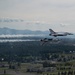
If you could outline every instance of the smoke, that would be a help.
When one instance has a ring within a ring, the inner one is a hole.
[[[25,37],[40,37],[45,35],[0,35],[0,38],[14,38]]]
[[[32,40],[28,39],[24,40],[19,39],[11,40],[7,39],[9,40],[5,39],[7,40],[0,40],[0,42],[23,42],[30,41],[34,41],[36,40]]]

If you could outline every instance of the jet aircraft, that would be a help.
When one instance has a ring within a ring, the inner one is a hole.
[[[50,34],[48,35],[56,37],[58,36],[62,36],[73,35],[72,33],[64,32],[61,33],[53,31],[54,30],[50,29],[49,28]]]
[[[50,43],[55,43],[60,41],[61,40],[57,39],[49,38],[51,39],[45,38],[40,40],[42,44],[40,45],[44,45],[44,44],[49,42]]]

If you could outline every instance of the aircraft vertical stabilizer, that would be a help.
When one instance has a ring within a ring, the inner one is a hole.
[[[56,34],[56,32],[55,32],[51,29],[49,29],[51,33],[52,34]]]

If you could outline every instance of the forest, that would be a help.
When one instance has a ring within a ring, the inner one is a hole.
[[[0,46],[0,60],[1,62],[3,57],[4,61],[8,61],[8,62],[12,61],[21,62],[29,62],[37,60],[44,60],[48,59],[49,60],[50,59],[50,55],[54,56],[52,57],[55,58],[59,57],[59,54],[63,53],[67,53],[74,52],[75,50],[75,46],[73,45],[68,45],[63,43],[59,44],[61,43],[57,44],[48,44],[42,45],[41,46],[40,41],[28,41],[24,42],[4,42],[2,43],[1,41]]]

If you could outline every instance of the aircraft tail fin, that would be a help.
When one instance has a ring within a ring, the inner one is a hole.
[[[49,30],[51,34],[55,34],[57,32],[55,32],[51,29],[49,29]]]

